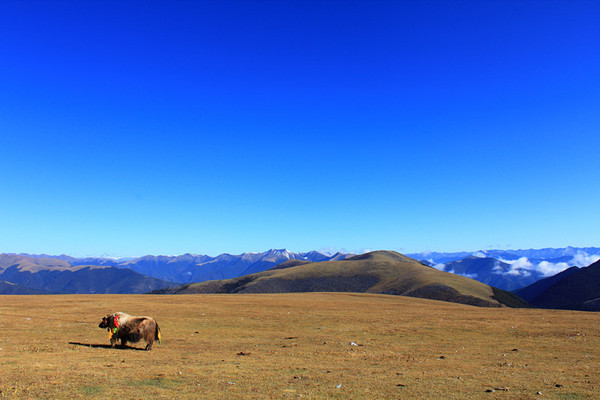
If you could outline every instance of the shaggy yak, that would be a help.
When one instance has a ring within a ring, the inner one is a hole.
[[[143,339],[146,341],[146,350],[151,350],[155,339],[160,343],[161,339],[160,328],[154,319],[150,317],[143,317],[133,316],[122,312],[118,312],[104,317],[99,325],[99,328],[108,329],[111,347],[115,347],[115,344],[119,338],[122,346],[126,346],[127,342],[136,343]]]

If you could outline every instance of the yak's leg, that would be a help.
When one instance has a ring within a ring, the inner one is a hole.
[[[146,350],[151,350],[154,342],[154,334],[153,330],[150,330],[145,332],[145,336],[144,338],[147,344],[146,346]]]
[[[117,339],[116,335],[112,335],[110,339],[111,347],[114,348],[117,341]]]
[[[151,351],[154,341],[155,333],[157,328],[154,321],[144,321],[146,322],[145,326],[142,330],[141,328],[141,333],[143,333],[143,337],[146,343],[146,345],[145,349],[149,351],[150,349]]]

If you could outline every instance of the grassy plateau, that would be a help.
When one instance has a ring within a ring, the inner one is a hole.
[[[180,398],[199,399],[282,399],[286,398],[337,399],[598,399],[600,387],[600,313],[529,309],[487,308],[391,295],[336,293],[296,293],[291,294],[112,295],[0,296],[0,397],[31,399],[93,398],[104,399]],[[143,351],[144,343],[128,348],[109,348],[108,332],[97,327],[103,315],[118,311],[154,317],[162,328],[162,346],[156,343],[152,351]]]

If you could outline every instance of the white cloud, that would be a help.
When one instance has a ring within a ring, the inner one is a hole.
[[[463,274],[459,274],[459,275],[469,278],[473,279],[477,279],[478,275],[475,273],[471,274],[465,273]]]
[[[518,269],[532,270],[535,269],[534,265],[531,263],[527,257],[522,257],[516,260],[508,261],[501,260],[511,265],[513,268]]]
[[[473,254],[474,257],[482,258],[486,258],[487,256],[485,252],[481,251],[478,251],[474,253]]]
[[[444,271],[446,265],[442,263],[434,264],[433,265],[433,260],[431,260],[434,268],[440,270],[440,271]]]
[[[526,277],[531,275],[531,272],[525,269],[517,268],[516,269],[513,265],[506,273],[506,275],[515,276],[522,276]]]
[[[524,276],[526,277],[531,275],[531,271],[536,269],[534,265],[529,261],[527,257],[522,257],[515,260],[510,260],[500,259],[500,261],[511,266],[508,270],[504,271],[500,265],[493,268],[493,272],[500,275],[520,276]]]
[[[590,255],[585,252],[581,251],[578,251],[573,257],[570,263],[571,265],[581,267],[586,267],[590,265],[599,260],[600,260],[600,255]]]
[[[551,276],[563,271],[573,266],[582,267],[586,267],[599,260],[600,260],[600,255],[591,255],[583,251],[578,251],[569,262],[565,262],[553,263],[546,261],[542,261],[536,266],[536,270],[545,276]]]
[[[543,261],[538,264],[537,269],[538,272],[545,276],[551,276],[563,271],[571,266],[565,262],[557,263],[552,263],[545,261]]]

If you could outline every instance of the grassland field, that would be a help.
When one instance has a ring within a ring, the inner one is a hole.
[[[299,294],[172,295],[104,295],[0,296],[0,397],[20,399],[147,399],[151,398],[184,399],[590,399],[600,398],[600,314],[557,310],[481,308],[450,303],[388,295],[337,293],[303,293]],[[154,317],[160,325],[163,341],[151,351],[143,351],[144,343],[128,348],[109,348],[108,331],[97,328],[102,316],[117,311]]]

